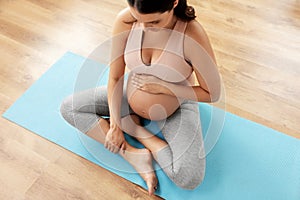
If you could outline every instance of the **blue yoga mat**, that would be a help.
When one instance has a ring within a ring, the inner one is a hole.
[[[207,155],[207,166],[204,182],[194,190],[185,190],[175,186],[164,173],[157,168],[157,174],[160,186],[156,194],[166,199],[180,199],[241,200],[280,200],[284,199],[295,200],[300,200],[300,140],[291,137],[261,125],[226,112],[224,126],[216,144]],[[3,115],[7,119],[91,161],[145,188],[145,184],[138,174],[130,172],[131,168],[120,156],[111,154],[99,143],[79,132],[64,121],[59,112],[60,105],[64,97],[78,90],[88,88],[96,83],[100,85],[107,81],[107,70],[99,71],[106,68],[102,65],[75,54],[69,52],[64,55],[7,110]],[[209,128],[212,106],[200,103],[200,109],[203,132],[206,133]],[[77,75],[94,72],[98,75],[89,79],[91,84]],[[98,156],[94,152],[99,152]]]

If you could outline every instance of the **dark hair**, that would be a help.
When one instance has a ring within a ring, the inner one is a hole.
[[[161,13],[172,10],[174,3],[175,0],[127,0],[129,5],[136,8],[140,13],[145,14],[155,13],[157,12]],[[179,0],[177,5],[174,10],[174,14],[180,19],[184,21],[190,21],[196,18],[195,13],[195,11],[193,7],[187,5],[187,0]]]

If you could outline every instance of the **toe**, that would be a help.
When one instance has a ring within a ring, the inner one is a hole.
[[[149,196],[152,196],[154,193],[154,189],[149,188],[148,191]]]
[[[157,188],[157,180],[155,176],[154,178],[149,180],[150,181],[147,181],[148,192],[151,197],[155,192]]]

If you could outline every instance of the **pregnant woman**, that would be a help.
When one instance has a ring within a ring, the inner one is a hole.
[[[213,52],[205,31],[195,19],[194,9],[187,5],[186,0],[128,0],[128,7],[119,13],[113,27],[112,58],[110,65],[108,87],[100,87],[76,93],[66,98],[61,105],[62,116],[72,125],[84,133],[100,142],[112,153],[118,153],[132,165],[146,182],[149,194],[152,195],[157,187],[158,181],[152,166],[152,162],[154,158],[170,179],[178,186],[187,189],[194,189],[202,182],[205,172],[205,154],[198,106],[198,102],[212,102],[217,101],[220,95],[220,78],[215,63]],[[165,140],[161,139],[143,127],[140,119],[148,119],[158,123]],[[138,149],[126,143],[123,131],[133,136],[143,144],[146,148]],[[129,69],[128,81],[124,81],[125,66]]]

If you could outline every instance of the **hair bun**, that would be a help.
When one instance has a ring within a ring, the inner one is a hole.
[[[195,11],[193,7],[191,6],[187,6],[185,10],[185,12],[186,16],[190,17],[194,17],[195,15]]]

